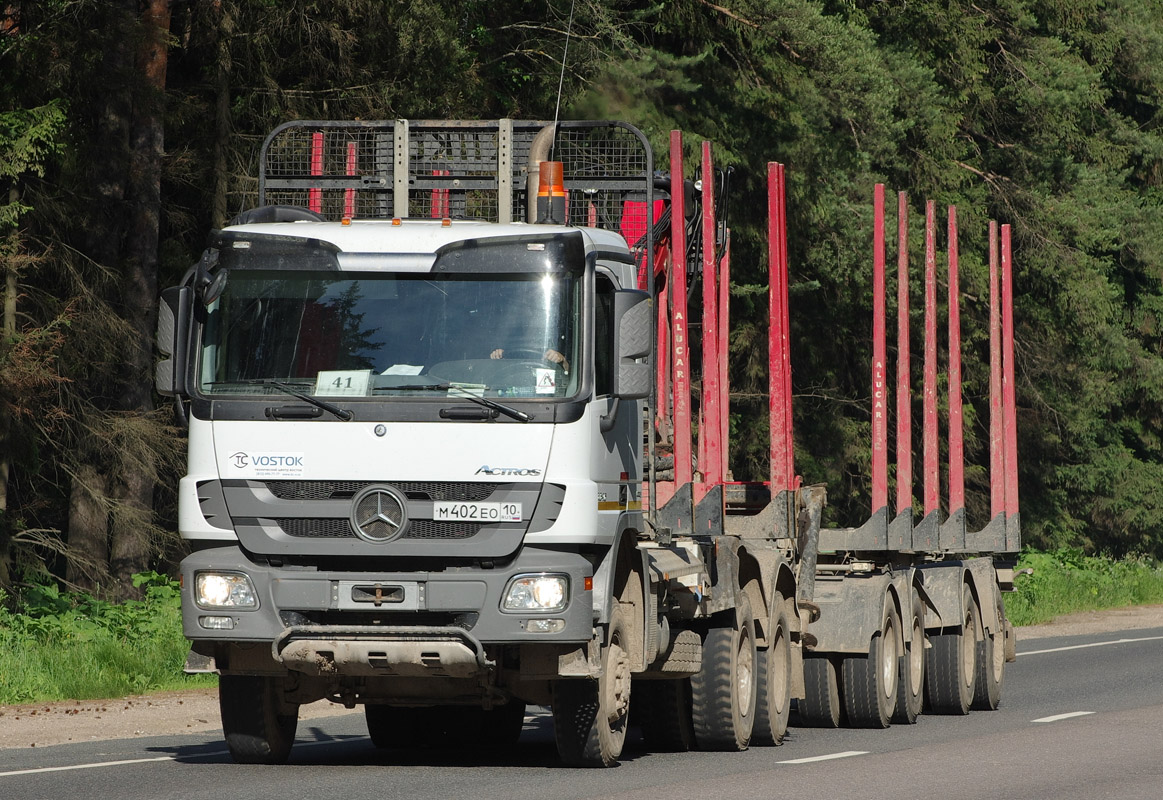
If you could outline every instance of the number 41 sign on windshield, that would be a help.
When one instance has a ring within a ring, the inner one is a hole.
[[[367,396],[372,370],[338,370],[336,371],[322,371],[318,372],[314,394],[318,396]]]

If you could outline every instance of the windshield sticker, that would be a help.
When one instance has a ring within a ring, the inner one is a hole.
[[[302,452],[288,453],[275,453],[238,451],[228,456],[229,466],[222,477],[259,478],[286,478],[301,477],[304,473],[304,456]]]
[[[398,364],[394,364],[381,373],[383,375],[405,375],[409,376],[418,375],[423,371],[423,365]]]
[[[540,368],[535,369],[536,377],[536,394],[556,394],[556,372],[554,369]]]
[[[367,396],[371,374],[371,370],[336,370],[334,371],[318,371],[314,394],[322,396]]]

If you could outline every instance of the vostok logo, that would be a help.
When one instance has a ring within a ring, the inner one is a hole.
[[[476,471],[475,475],[485,474],[491,476],[538,476],[542,473],[540,469],[520,468],[492,468],[487,465],[484,465]]]
[[[233,461],[235,467],[241,469],[245,468],[250,464],[257,468],[286,467],[303,467],[303,457],[299,455],[252,455],[241,451],[229,456]]]

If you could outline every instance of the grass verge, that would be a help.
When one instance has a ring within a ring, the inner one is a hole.
[[[1163,604],[1163,570],[1158,563],[1142,558],[1129,558],[1118,560],[1100,556],[1086,556],[1079,549],[1067,548],[1052,552],[1024,551],[1019,559],[1018,569],[1033,569],[1031,574],[1019,575],[1015,581],[1015,593],[1005,595],[1006,614],[1015,626],[1031,625],[1049,621],[1064,614],[1142,605]]]
[[[145,599],[113,605],[81,593],[62,593],[54,586],[28,586],[14,603],[0,591],[0,704],[107,698],[144,693],[216,686],[216,676],[186,676],[181,672],[189,646],[182,634],[178,582],[156,573],[144,573],[134,578],[136,584],[145,588]]]

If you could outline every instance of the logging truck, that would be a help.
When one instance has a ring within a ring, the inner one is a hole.
[[[770,471],[765,481],[734,481],[728,459],[730,238],[725,218],[730,170],[715,167],[709,142],[688,177],[681,133],[672,132],[665,172],[639,129],[619,122],[431,121],[293,121],[274,130],[262,146],[257,205],[211,235],[207,249],[181,282],[161,295],[156,383],[188,425],[188,466],[179,488],[179,527],[190,553],[181,563],[183,627],[192,647],[186,670],[218,673],[223,734],[236,762],[283,763],[293,747],[299,705],[324,699],[362,709],[376,747],[506,747],[518,740],[528,704],[550,708],[560,757],[571,766],[613,766],[634,724],[648,750],[735,750],[781,743],[793,711],[798,725],[874,727],[913,723],[923,711],[958,714],[997,707],[1015,641],[1002,604],[1020,545],[1014,408],[1009,226],[991,226],[991,519],[972,531],[965,516],[955,209],[948,211],[948,500],[940,498],[935,220],[931,202],[926,224],[922,496],[914,499],[906,198],[899,196],[898,321],[895,389],[890,393],[886,348],[885,188],[875,188],[870,272],[873,283],[871,509],[858,528],[823,527],[826,487],[801,485],[794,462],[784,166],[768,164]],[[890,398],[895,398],[895,498],[889,502]]]

